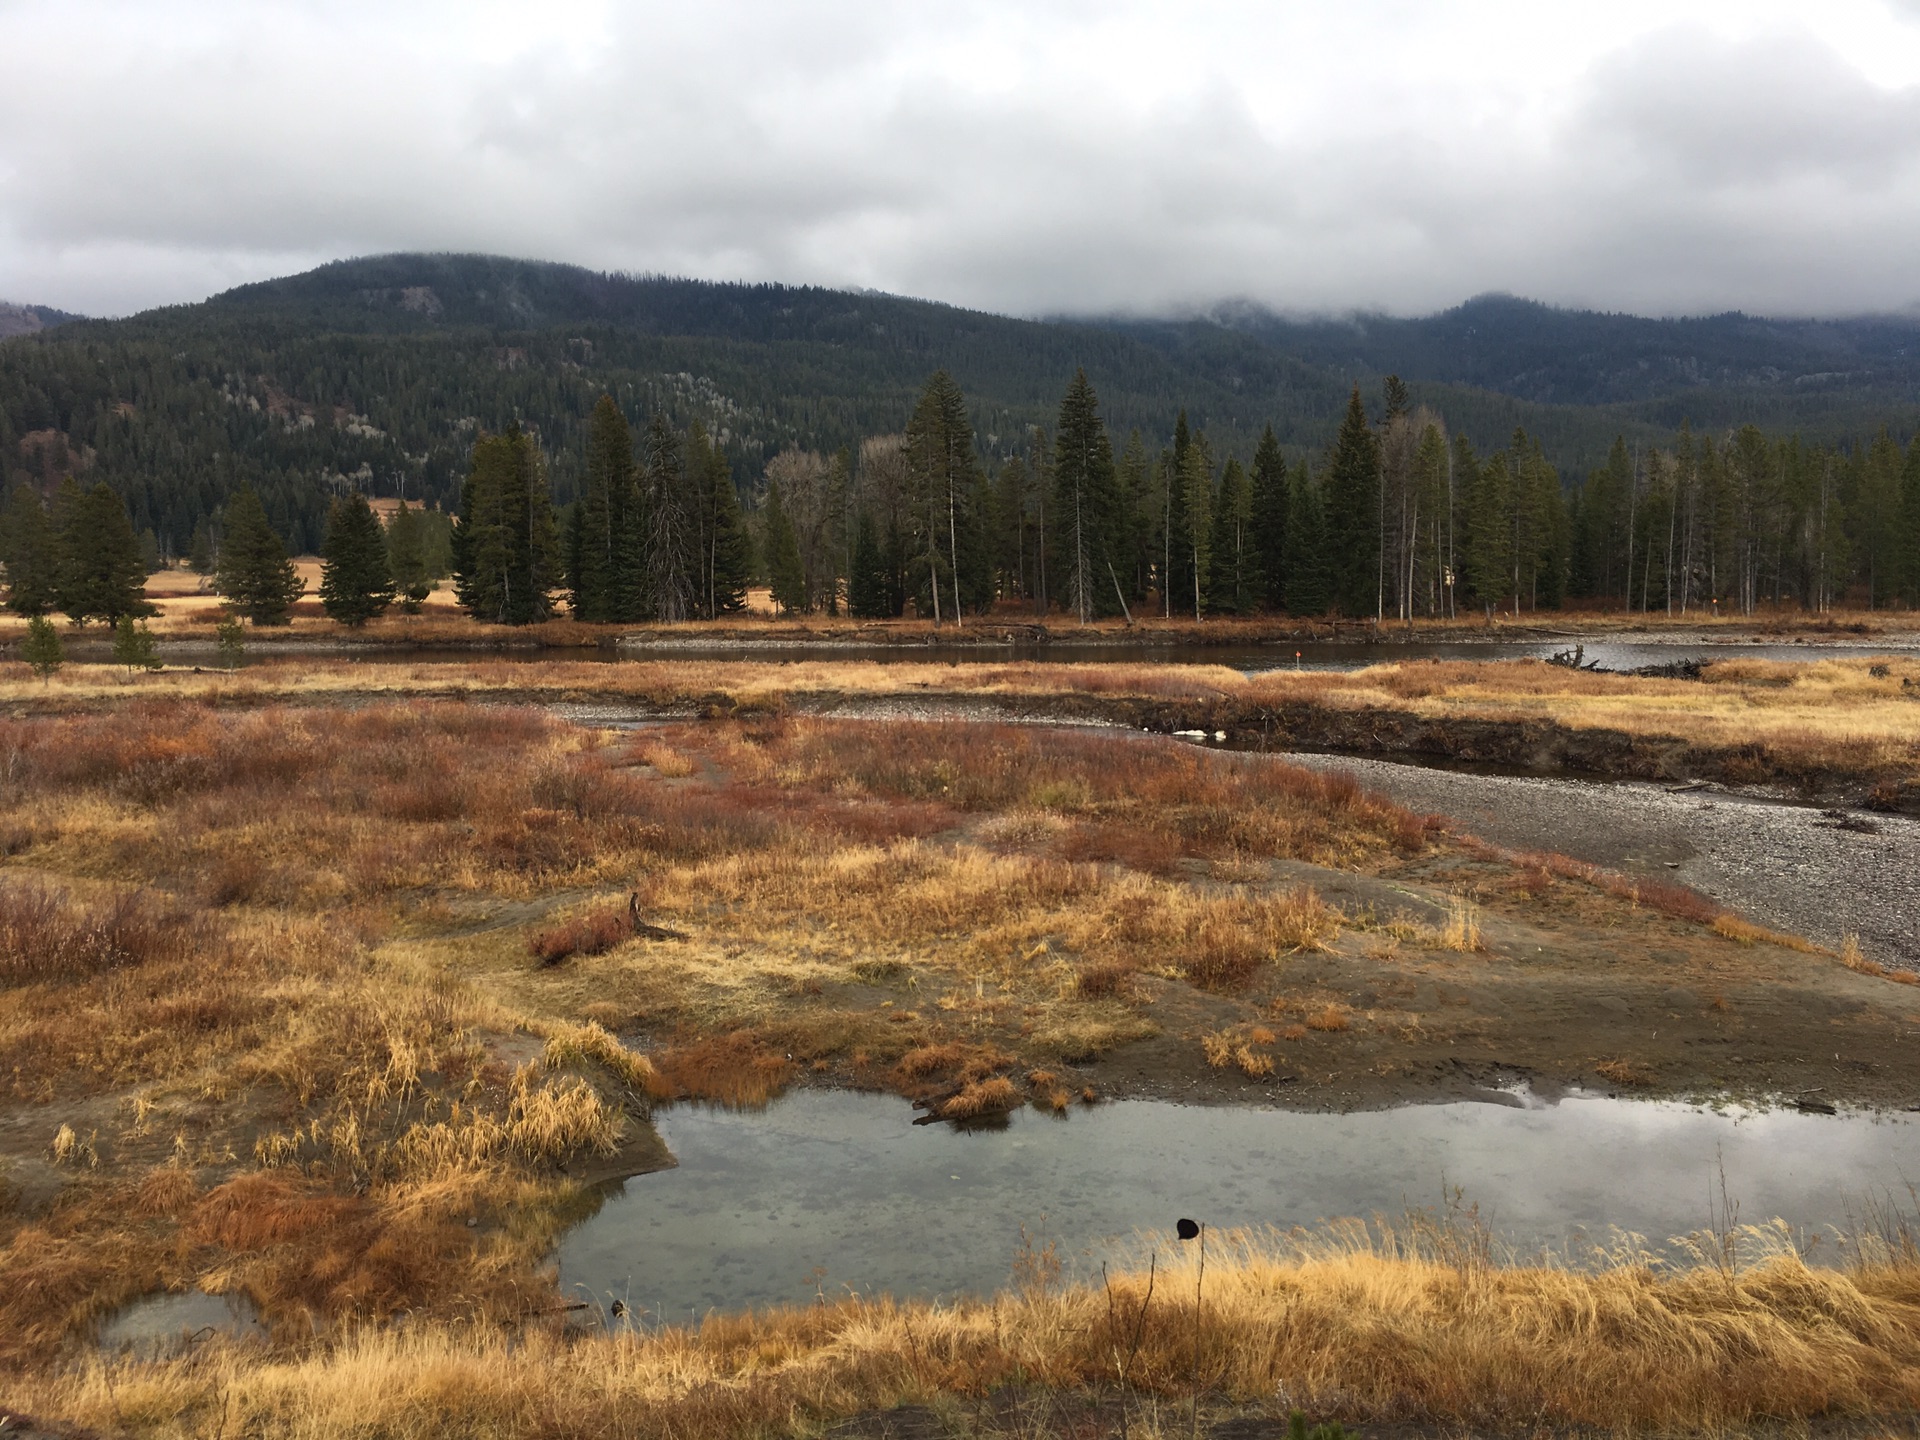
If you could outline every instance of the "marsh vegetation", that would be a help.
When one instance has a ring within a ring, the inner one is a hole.
[[[1538,706],[1702,704],[1820,715],[1795,686],[1845,692],[1860,715],[1899,705],[1899,674],[1742,672],[1718,686],[1428,666],[1260,680],[1203,668],[734,666],[265,666],[222,674],[22,681],[0,733],[0,1227],[0,1354],[26,1407],[141,1433],[590,1433],[612,1412],[633,1428],[715,1435],[800,1428],[909,1401],[962,1412],[994,1394],[1141,1424],[1197,1387],[1218,1407],[1286,1393],[1351,1419],[1678,1425],[1889,1408],[1911,1392],[1915,1267],[1898,1234],[1834,1271],[1774,1247],[1751,1266],[1516,1268],[1423,1241],[1222,1241],[1197,1310],[1184,1277],[1116,1276],[1109,1291],[1036,1277],[1005,1295],[942,1306],[864,1299],[625,1337],[570,1335],[546,1257],[602,1179],[667,1163],[649,1116],[682,1100],[756,1106],[797,1085],[873,1089],[951,1123],[1144,1095],[1334,1107],[1461,1095],[1505,1083],[1911,1104],[1900,1053],[1920,992],[1866,960],[1759,929],[1689,892],[1545,855],[1500,852],[1330,774],[1115,729],[809,713],[858,695],[1090,707],[1277,703],[1290,685],[1326,704]],[[272,1332],[268,1350],[214,1346],[178,1363],[76,1361],[93,1326],[136,1295],[195,1287],[248,1296]],[[683,716],[636,729],[599,729],[524,702],[593,700]]]

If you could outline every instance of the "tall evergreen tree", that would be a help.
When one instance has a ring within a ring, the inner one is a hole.
[[[747,588],[752,564],[748,529],[730,465],[721,449],[710,441],[704,430],[696,426],[689,443],[693,461],[689,470],[700,477],[707,497],[703,527],[705,550],[703,559],[704,613],[710,618],[740,613],[745,609]]]
[[[849,580],[849,611],[856,618],[872,619],[885,618],[898,613],[894,608],[887,562],[872,515],[862,508],[857,519]]]
[[[611,395],[603,394],[595,405],[589,423],[583,484],[569,520],[569,571],[570,607],[576,619],[594,622],[633,618],[617,600],[618,576],[637,562],[623,553],[628,536],[625,527],[626,512],[635,502],[635,467],[632,436],[628,423]]]
[[[64,503],[56,536],[59,561],[56,586],[59,607],[78,623],[97,617],[113,624],[126,615],[144,616],[154,612],[143,597],[147,571],[141,557],[139,542],[120,496],[103,482],[86,491],[63,489]]]
[[[256,626],[289,624],[292,604],[306,591],[282,541],[269,522],[259,496],[251,486],[241,486],[227,504],[215,589]]]
[[[1214,491],[1211,450],[1203,434],[1191,436],[1178,476],[1183,522],[1183,586],[1180,597],[1183,606],[1190,603],[1195,620],[1202,618],[1205,596],[1208,589],[1213,546],[1212,521]]]
[[[504,624],[534,623],[551,617],[551,591],[559,580],[559,548],[544,468],[536,442],[515,423],[504,434],[482,437],[473,447],[471,467],[462,488],[461,510],[454,529],[455,584],[460,603],[476,618]]]
[[[1192,529],[1187,482],[1192,434],[1185,408],[1178,411],[1171,451],[1162,456],[1160,496],[1163,508],[1161,532],[1162,565],[1161,578],[1163,615],[1169,616],[1191,600],[1195,587],[1191,563]]]
[[[203,515],[196,521],[189,545],[187,560],[188,568],[202,576],[211,575],[216,567],[215,551],[207,516]]]
[[[1098,615],[1113,614],[1121,604],[1110,538],[1118,527],[1118,493],[1110,438],[1100,417],[1098,398],[1082,368],[1077,371],[1062,400],[1054,453],[1052,573],[1057,590],[1083,624]]]
[[[395,600],[396,589],[388,564],[386,540],[380,523],[364,495],[354,492],[333,502],[322,550],[323,564],[319,595],[326,613],[335,620],[355,629],[385,611]]]
[[[39,616],[53,609],[57,600],[60,558],[58,536],[37,491],[22,481],[10,495],[0,525],[0,559],[5,562],[8,587],[7,607],[18,615]]]
[[[409,507],[403,498],[387,528],[385,537],[389,570],[401,608],[410,614],[418,613],[433,587],[426,547],[425,520],[420,510]]]
[[[1286,607],[1286,576],[1287,534],[1291,503],[1290,485],[1286,465],[1271,425],[1265,427],[1254,456],[1250,499],[1252,540],[1257,559],[1259,602],[1276,612]]]
[[[1378,438],[1370,426],[1356,385],[1330,458],[1324,484],[1324,502],[1328,560],[1332,572],[1334,600],[1347,616],[1379,615],[1382,602],[1381,550],[1379,541],[1380,453]]]
[[[970,510],[978,469],[972,430],[963,393],[944,368],[929,378],[907,426],[906,441],[908,483],[919,519],[932,612],[936,624],[947,611],[958,624],[961,609],[962,531],[972,532],[975,522]]]
[[[664,413],[654,413],[644,439],[645,465],[641,479],[646,537],[646,571],[652,591],[649,613],[664,621],[686,620],[695,613],[699,566],[699,538],[696,527],[697,512],[704,508],[705,497],[691,495],[681,440]]]
[[[778,482],[771,482],[767,490],[764,509],[764,538],[771,598],[784,614],[804,613],[808,605],[807,585],[795,529],[784,507]]]
[[[1909,444],[1903,463],[1898,545],[1901,555],[1902,584],[1900,593],[1909,608],[1920,608],[1920,435],[1916,435]]]
[[[1304,459],[1296,466],[1289,484],[1289,514],[1285,563],[1287,612],[1295,616],[1323,615],[1334,602],[1333,581],[1321,488],[1314,480]]]
[[[1229,459],[1224,467],[1216,495],[1210,532],[1207,609],[1213,613],[1244,614],[1256,609],[1261,584],[1259,559],[1254,541],[1252,497],[1249,479],[1237,459]]]

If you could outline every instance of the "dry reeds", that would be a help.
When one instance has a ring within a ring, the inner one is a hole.
[[[138,1415],[145,1433],[169,1437],[217,1431],[319,1440],[375,1433],[401,1440],[443,1435],[659,1433],[695,1440],[826,1428],[844,1416],[1019,1386],[1033,1408],[1113,1389],[1116,1357],[1129,1356],[1121,1399],[1144,1410],[1187,1396],[1198,1378],[1211,1416],[1259,1415],[1272,1398],[1350,1423],[1494,1429],[1519,1416],[1525,1424],[1595,1430],[1715,1432],[1847,1414],[1864,1420],[1910,1413],[1920,1367],[1920,1268],[1897,1256],[1849,1271],[1811,1269],[1772,1232],[1749,1232],[1753,1264],[1656,1270],[1631,1258],[1594,1271],[1494,1264],[1484,1246],[1424,1226],[1383,1233],[1352,1225],[1310,1235],[1212,1234],[1202,1304],[1195,1305],[1191,1261],[1161,1255],[1151,1293],[1145,1267],[1091,1287],[1047,1280],[987,1299],[924,1305],[856,1298],[705,1320],[700,1326],[597,1336],[479,1326],[369,1330],[312,1352],[277,1356],[211,1345],[187,1359],[147,1364],[111,1359],[20,1378],[16,1404],[117,1430]]]

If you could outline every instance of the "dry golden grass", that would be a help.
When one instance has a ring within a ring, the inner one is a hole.
[[[946,665],[820,660],[641,661],[617,664],[477,661],[471,664],[266,659],[235,674],[174,669],[132,681],[109,665],[70,665],[48,685],[34,679],[23,664],[0,671],[0,703],[48,710],[120,704],[130,695],[173,696],[239,706],[357,696],[571,697],[619,700],[667,710],[775,711],[848,697],[916,703],[931,694],[964,695],[1018,709],[1071,707],[1130,718],[1144,707],[1173,706],[1202,723],[1257,724],[1264,715],[1300,705],[1333,712],[1393,712],[1426,721],[1550,725],[1569,732],[1606,731],[1678,746],[1714,759],[1716,772],[1733,781],[1852,776],[1895,788],[1919,780],[1920,661],[1866,656],[1808,662],[1725,660],[1709,664],[1700,682],[1577,672],[1536,662],[1392,662],[1353,672],[1267,672],[1249,677],[1226,667],[1196,665],[1029,663]],[[1075,792],[1070,781],[1033,795],[1037,810],[1071,808]],[[668,748],[659,753],[662,774],[687,774],[687,759]]]
[[[540,1328],[418,1326],[369,1332],[311,1352],[273,1356],[215,1344],[174,1362],[100,1361],[19,1378],[9,1398],[27,1410],[157,1440],[222,1433],[315,1440],[376,1434],[395,1440],[669,1434],[688,1439],[818,1433],[838,1419],[908,1403],[944,1405],[975,1434],[1028,1434],[1039,1416],[1069,1417],[1095,1400],[1126,1409],[1133,1434],[1186,1434],[1189,1398],[1200,1392],[1201,1418],[1284,1413],[1290,1405],[1349,1423],[1438,1425],[1481,1433],[1567,1427],[1588,1431],[1725,1433],[1838,1416],[1893,1419],[1920,1404],[1920,1268],[1911,1253],[1870,1252],[1848,1270],[1810,1269],[1774,1230],[1703,1238],[1697,1267],[1654,1269],[1629,1250],[1595,1270],[1493,1263],[1480,1237],[1418,1224],[1386,1234],[1352,1225],[1310,1235],[1210,1234],[1204,1283],[1198,1284],[1192,1246],[1162,1245],[1151,1291],[1143,1267],[1102,1286],[1061,1285],[1041,1266],[1015,1291],[934,1306],[855,1298],[634,1334],[562,1335]],[[1017,1414],[986,1401],[1005,1386],[1024,1398]],[[1726,1238],[1754,1259],[1724,1264]]]

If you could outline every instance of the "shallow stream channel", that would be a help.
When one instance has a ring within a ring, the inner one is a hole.
[[[861,1293],[940,1298],[1004,1287],[1024,1246],[1054,1245],[1068,1276],[1097,1279],[1101,1262],[1144,1265],[1155,1246],[1167,1258],[1176,1220],[1189,1216],[1216,1230],[1309,1227],[1348,1216],[1399,1223],[1413,1210],[1441,1216],[1476,1205],[1499,1254],[1585,1256],[1633,1231],[1658,1252],[1672,1239],[1728,1224],[1785,1220],[1813,1260],[1841,1258],[1835,1232],[1855,1229],[1876,1205],[1912,1209],[1908,1179],[1920,1180],[1920,1116],[1715,1109],[1577,1095],[1547,1105],[1518,1092],[1476,1101],[1338,1114],[1129,1101],[1079,1108],[1061,1119],[1027,1109],[986,1130],[913,1124],[915,1113],[897,1097],[802,1090],[757,1113],[680,1105],[656,1120],[679,1165],[609,1185],[599,1212],[572,1230],[556,1254],[564,1294],[642,1324],[683,1322],[711,1312]]]

